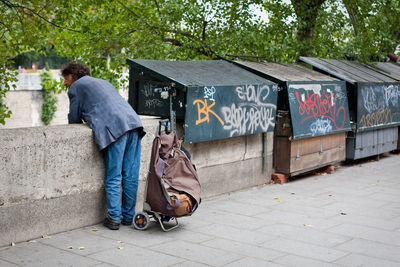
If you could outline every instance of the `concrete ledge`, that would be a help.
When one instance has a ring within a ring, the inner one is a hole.
[[[94,142],[91,129],[84,125],[60,125],[58,126],[11,129],[0,129],[0,163],[2,167],[0,173],[0,246],[8,245],[12,242],[24,241],[55,233],[99,223],[105,217],[103,180],[104,176],[104,159]],[[202,199],[268,182],[272,168],[272,132],[267,135],[268,141],[268,172],[262,172],[262,135],[258,134],[195,144],[185,146],[192,155],[192,159],[197,168],[202,189]],[[147,134],[142,140],[140,179],[136,210],[142,210],[145,184],[148,171],[152,144],[158,124],[158,118],[150,117],[141,117]]]
[[[104,174],[104,161],[93,140],[91,129],[83,125],[64,125],[60,126],[10,129],[0,129],[0,146],[3,150],[0,154],[0,163],[3,167],[0,171],[0,206],[8,206],[43,199],[47,199],[86,192],[98,191],[102,186],[102,178]]]
[[[240,161],[224,164],[223,166],[219,165],[198,169],[198,174],[200,178],[202,187],[202,197],[206,198],[251,187],[253,186],[267,183],[270,179],[270,175],[262,172],[262,158],[254,158],[256,159],[251,159]]]
[[[95,192],[77,194],[64,196],[56,198],[44,200],[37,200],[21,204],[0,208],[0,246],[10,245],[11,242],[19,242],[37,238],[44,235],[48,235],[78,228],[89,225],[97,224],[104,219],[105,209],[105,201],[103,189]]]

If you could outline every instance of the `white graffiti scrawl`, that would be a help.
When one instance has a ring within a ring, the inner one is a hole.
[[[321,118],[318,119],[310,125],[310,130],[312,134],[312,136],[314,136],[318,134],[326,134],[332,131],[332,124],[330,120],[326,118],[325,119]]]
[[[214,95],[216,92],[216,90],[214,86],[209,87],[211,88],[205,87],[204,88],[204,99],[210,99],[210,101],[215,101],[214,96]]]
[[[398,85],[390,85],[384,87],[384,97],[386,106],[389,107],[390,105],[390,104],[395,107],[398,107],[400,95],[400,89]]]
[[[264,132],[275,125],[274,116],[276,108],[276,105],[266,102],[270,92],[270,89],[268,85],[261,86],[248,85],[244,87],[237,87],[236,90],[237,96],[244,101],[238,104],[233,103],[228,107],[226,106],[221,108],[221,112],[225,123],[223,128],[230,131],[230,136],[241,135],[248,133],[253,133],[260,129]]]

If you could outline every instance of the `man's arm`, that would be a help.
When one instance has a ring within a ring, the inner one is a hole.
[[[68,122],[69,124],[76,123],[82,123],[81,116],[82,118],[81,111],[79,100],[75,92],[74,88],[71,87],[69,91],[68,90],[68,95],[70,103],[70,105],[68,117]]]

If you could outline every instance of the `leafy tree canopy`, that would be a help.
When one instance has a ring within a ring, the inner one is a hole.
[[[125,64],[126,58],[139,58],[181,60],[226,58],[231,60],[233,55],[240,56],[248,60],[260,60],[280,62],[293,62],[301,55],[334,58],[350,58],[365,61],[376,60],[377,56],[395,52],[400,40],[400,2],[396,0],[153,0],[113,0],[105,1],[93,0],[77,1],[61,0],[0,0],[0,67],[4,67],[9,60],[22,53],[32,50],[41,53],[54,49],[61,56],[82,62],[90,66],[94,76],[105,78],[116,84],[120,70]],[[0,100],[8,88],[3,82],[0,91]],[[260,17],[255,10],[263,10],[267,16]],[[0,76],[10,72],[2,71]],[[4,109],[0,109],[0,119]]]

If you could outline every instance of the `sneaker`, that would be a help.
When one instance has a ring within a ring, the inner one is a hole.
[[[109,220],[111,219],[106,218],[103,223],[103,225],[112,230],[118,230],[120,225],[121,224],[116,222]]]
[[[130,226],[132,225],[133,221],[128,221],[122,220],[121,224],[123,225]]]

